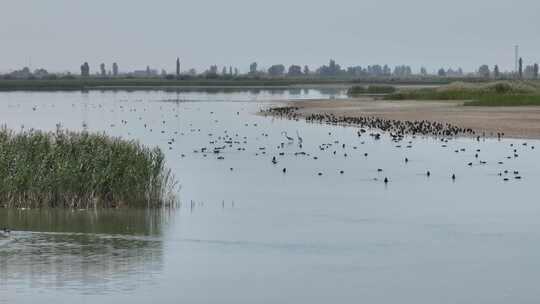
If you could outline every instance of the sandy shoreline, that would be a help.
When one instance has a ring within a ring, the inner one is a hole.
[[[395,120],[426,120],[447,123],[464,128],[470,128],[478,132],[485,132],[489,136],[498,132],[504,132],[506,138],[517,138],[540,139],[540,107],[531,106],[515,107],[477,107],[463,106],[463,101],[400,101],[378,100],[368,97],[339,100],[288,101],[285,105],[299,107],[297,113],[304,116],[316,113],[326,113],[341,116],[357,117],[366,116],[371,116]]]

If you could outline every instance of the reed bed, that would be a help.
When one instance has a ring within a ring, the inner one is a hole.
[[[175,200],[174,189],[176,184],[170,170],[165,168],[164,155],[159,148],[151,149],[141,145],[135,141],[128,141],[102,134],[92,134],[85,132],[70,132],[59,129],[54,132],[31,131],[25,132],[15,132],[3,127],[0,131],[0,206],[7,208],[71,208],[75,209],[135,207],[140,208],[153,208],[173,205]]]

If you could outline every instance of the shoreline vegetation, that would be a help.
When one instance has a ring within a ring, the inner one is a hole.
[[[499,106],[536,106],[540,105],[540,82],[530,81],[499,81],[482,84],[476,84],[457,82],[435,88],[403,89],[385,96],[384,99],[389,100],[404,100],[429,101],[440,100],[463,101],[463,106],[488,106],[492,107]]]
[[[88,90],[149,89],[168,89],[198,87],[222,87],[226,88],[243,87],[259,87],[263,88],[270,87],[312,86],[323,85],[344,85],[351,86],[356,84],[415,85],[444,85],[456,80],[449,78],[434,78],[434,77],[411,79],[385,78],[369,78],[355,79],[335,77],[327,77],[323,78],[311,77],[288,77],[284,78],[244,77],[210,79],[197,77],[182,79],[140,78],[103,78],[71,77],[69,78],[60,78],[52,80],[48,79],[0,79],[0,91],[7,91],[32,90],[41,91],[70,90]],[[484,80],[478,79],[467,79],[466,82],[484,82]]]
[[[43,208],[91,209],[124,208],[149,208],[172,207],[176,200],[174,192],[176,184],[170,170],[166,169],[164,155],[159,148],[151,149],[144,146],[135,141],[128,141],[103,134],[96,134],[84,132],[69,132],[59,128],[54,132],[35,131],[15,132],[3,127],[0,131],[0,201],[0,207],[36,209]]]
[[[397,88],[393,86],[387,85],[369,85],[368,87],[356,85],[348,89],[347,94],[350,97],[357,97],[363,95],[370,95],[389,94],[397,92]]]

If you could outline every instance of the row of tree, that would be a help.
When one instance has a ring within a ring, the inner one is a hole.
[[[277,64],[279,65],[274,65],[269,68],[268,71],[268,75],[273,76],[282,76],[286,74],[289,76],[299,76],[305,74],[309,74],[309,70],[308,66],[304,66],[304,68],[298,65],[293,65],[289,66],[288,70],[286,72],[286,67],[282,64]]]
[[[393,73],[389,65],[372,65],[365,67],[358,66],[343,68],[333,60],[330,60],[328,65],[324,65],[320,67],[313,72],[310,70],[309,66],[291,65],[287,68],[282,64],[273,65],[265,71],[258,70],[258,64],[255,62],[250,65],[249,70],[249,75],[262,75],[266,74],[270,76],[292,76],[313,75],[317,75],[329,77],[342,76],[350,76],[354,77],[371,76],[379,77],[380,76],[389,76],[406,77],[413,74],[410,66],[403,65],[394,67]]]
[[[115,61],[112,65],[112,72],[107,73],[105,64],[103,63],[100,64],[100,76],[104,77],[108,75],[118,76],[119,72],[118,65]],[[84,62],[80,67],[81,72],[81,76],[86,77],[90,76],[90,67],[88,63],[89,62]]]
[[[538,79],[539,75],[539,66],[537,62],[531,65],[527,65],[523,70],[523,62],[522,58],[519,58],[518,65],[518,69],[513,78],[526,79]],[[490,78],[499,79],[503,76],[500,71],[498,65],[495,65],[491,71],[488,65],[485,64],[480,66],[477,73],[480,77],[488,79]]]
[[[411,67],[407,65],[399,65],[394,67],[393,69],[387,65],[369,65],[364,67],[358,66],[343,68],[333,60],[330,60],[328,65],[324,65],[312,72],[307,65],[302,68],[298,65],[291,65],[288,69],[282,64],[272,65],[266,72],[257,70],[257,63],[255,62],[250,65],[249,75],[261,75],[266,74],[270,76],[285,76],[316,75],[326,77],[335,77],[339,76],[350,77],[355,77],[359,78],[364,77],[388,77],[407,78],[415,75],[413,72]],[[441,69],[438,74],[440,76],[445,76],[458,77],[464,75],[461,68],[455,70],[451,69]],[[427,70],[423,67],[421,67],[419,76],[429,76]]]
[[[248,75],[253,76],[269,76],[273,77],[290,76],[302,76],[315,75],[325,77],[336,77],[338,76],[359,78],[364,77],[388,77],[405,78],[417,75],[422,76],[430,76],[424,67],[421,68],[419,74],[414,74],[411,67],[407,65],[399,65],[391,68],[387,65],[369,65],[364,67],[358,66],[343,68],[333,60],[330,60],[328,64],[320,67],[312,72],[307,65],[303,66],[293,64],[288,67],[282,64],[276,64],[271,66],[265,70],[259,70],[257,62],[250,63]],[[473,76],[485,78],[492,78],[496,79],[509,77],[508,72],[503,75],[497,64],[492,69],[486,64],[480,66],[476,73],[465,75],[461,67],[455,70],[451,68],[440,68],[436,75],[442,77],[456,77]],[[515,74],[509,75],[517,78],[538,79],[539,73],[539,68],[538,64],[528,65],[523,69],[523,61],[520,57],[518,70]],[[239,75],[238,69],[231,66],[226,67],[224,66],[220,72],[217,65],[211,65],[202,75],[209,77],[229,76],[234,77]],[[105,64],[101,63],[99,67],[99,75],[104,77],[110,75],[115,76],[119,75],[118,65],[116,62],[112,64],[112,71],[107,72]],[[90,76],[90,65],[86,62],[80,67],[82,76]],[[176,78],[181,77],[180,66],[180,61],[177,57],[176,64]],[[187,75],[194,76],[199,74],[192,68]]]

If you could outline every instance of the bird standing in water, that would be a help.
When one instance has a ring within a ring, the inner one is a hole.
[[[282,133],[286,138],[287,140],[291,142],[294,141],[294,138],[293,138],[289,136],[288,135],[286,131],[283,131]]]
[[[4,227],[0,232],[0,238],[6,238],[10,236],[11,235],[11,231],[8,228]]]
[[[302,145],[303,143],[303,138],[300,136],[298,131],[296,131],[296,133],[299,145]]]

